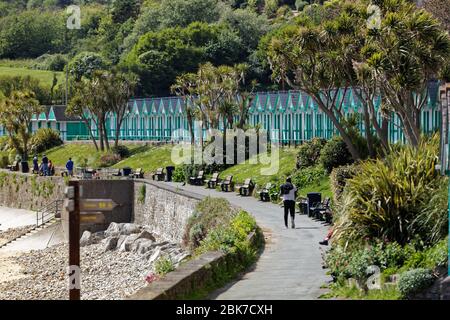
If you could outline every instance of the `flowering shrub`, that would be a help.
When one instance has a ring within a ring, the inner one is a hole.
[[[159,276],[155,274],[152,272],[148,274],[145,279],[149,284],[153,282],[158,280],[159,278]]]

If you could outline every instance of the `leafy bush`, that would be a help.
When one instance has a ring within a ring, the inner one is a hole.
[[[426,248],[420,248],[420,250],[413,252],[409,255],[402,268],[403,270],[407,270],[417,268],[424,268],[433,270],[439,267],[445,267],[448,262],[448,238],[443,239],[434,245],[430,247]]]
[[[334,137],[327,142],[320,152],[320,156],[319,161],[329,174],[334,168],[352,163],[353,161],[352,157],[345,143],[341,137]]]
[[[112,153],[107,153],[103,155],[102,155],[99,160],[99,166],[103,168],[108,167],[110,167],[121,161],[121,157],[119,155]]]
[[[300,146],[297,156],[297,169],[299,169],[311,166],[316,165],[320,157],[320,153],[322,149],[326,143],[325,139],[318,138],[314,138],[306,142]]]
[[[245,211],[240,210],[232,219],[229,224],[220,225],[213,229],[201,242],[201,246],[197,248],[197,254],[205,253],[209,251],[220,250],[227,252],[231,252],[235,253],[239,251],[244,252],[249,249],[250,244],[248,240],[248,235],[254,230],[256,231],[257,227],[255,219]]]
[[[306,1],[300,0],[296,0],[295,2],[295,6],[298,11],[302,11],[304,7],[308,5],[309,3]]]
[[[155,264],[154,268],[157,275],[162,276],[166,274],[175,270],[175,267],[170,257],[166,256],[161,256],[155,263]]]
[[[36,131],[33,135],[30,141],[31,148],[32,152],[36,153],[40,153],[45,151],[49,149],[63,144],[63,141],[61,140],[59,132],[50,128],[41,128]]]
[[[302,169],[296,171],[292,177],[292,181],[295,186],[299,189],[300,189],[313,184],[319,184],[322,178],[326,177],[326,173],[324,169],[320,166],[313,166],[315,167],[310,167]]]
[[[9,163],[9,157],[6,155],[0,155],[0,168],[7,168],[7,167]]]
[[[172,176],[172,180],[175,182],[186,182],[187,178],[186,174],[186,170],[185,166],[177,166],[174,171]]]
[[[431,270],[422,268],[414,269],[401,274],[399,278],[398,285],[399,290],[404,298],[411,298],[415,294],[431,286],[436,278],[433,275]]]
[[[188,220],[183,239],[184,245],[194,249],[200,246],[201,241],[206,237],[209,232],[219,225],[228,225],[235,214],[236,210],[232,208],[229,202],[222,198],[217,198],[207,197],[197,204],[193,216]]]
[[[417,147],[405,146],[389,154],[385,160],[367,161],[360,165],[360,172],[348,181],[342,202],[342,207],[336,213],[335,238],[347,242],[352,242],[364,239],[375,239],[380,238],[391,242],[396,241],[403,245],[418,237],[425,241],[430,241],[429,237],[431,225],[425,222],[422,223],[416,220],[426,218],[421,214],[433,195],[441,189],[446,180],[435,170],[435,166],[438,162],[438,150],[439,142],[436,136],[430,141],[424,141]],[[439,223],[447,223],[447,210],[445,206],[436,209],[436,215],[440,215]],[[446,235],[441,235],[433,238],[438,239]],[[445,230],[443,227],[437,229]]]
[[[118,146],[114,146],[111,148],[111,152],[117,155],[122,159],[124,159],[130,156],[130,151],[128,147],[124,145],[116,145]]]
[[[333,169],[330,175],[331,187],[334,199],[334,203],[338,203],[346,185],[348,179],[351,179],[354,175],[358,173],[360,169],[357,165],[353,164],[353,165],[342,166]]]
[[[366,272],[368,267],[374,265],[379,267],[381,271],[391,268],[391,269],[396,270],[402,266],[409,257],[416,250],[411,246],[402,247],[397,242],[389,243],[385,243],[381,241],[374,241],[376,242],[365,244],[359,244],[347,247],[340,245],[333,245],[329,252],[326,254],[325,259],[326,264],[330,269],[332,276],[337,279],[356,278],[361,284],[369,276]]]
[[[63,71],[66,64],[67,64],[67,60],[66,59],[63,55],[59,54],[44,54],[35,59],[35,62],[33,66],[34,69],[46,70],[55,71]]]

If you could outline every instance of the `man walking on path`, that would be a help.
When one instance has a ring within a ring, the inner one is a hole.
[[[74,164],[71,158],[70,157],[66,164],[66,168],[67,170],[68,176],[73,176],[73,172]]]
[[[288,216],[290,212],[291,218],[291,226],[294,230],[295,226],[295,200],[296,196],[297,188],[293,185],[290,177],[288,177],[285,184],[281,185],[280,190],[281,196],[283,200],[284,206],[284,219],[286,228],[288,228]]]

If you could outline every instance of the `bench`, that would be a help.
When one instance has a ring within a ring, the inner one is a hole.
[[[258,193],[261,201],[265,202],[269,202],[270,200],[270,196],[269,192],[272,187],[272,183],[268,182],[265,187],[261,190]]]
[[[206,185],[207,183],[207,188],[212,188],[212,189],[216,187],[218,183],[219,179],[219,174],[218,172],[214,172],[211,178],[212,179],[205,180]]]
[[[117,177],[122,176],[122,174],[121,169],[113,169],[110,171],[110,175]]]
[[[144,172],[142,168],[138,168],[133,174],[133,177],[139,179],[145,178],[144,177]]]
[[[243,196],[248,196],[252,194],[254,188],[254,184],[251,178],[247,178],[242,186],[240,186],[237,188],[240,195]]]
[[[190,184],[195,185],[203,185],[204,181],[204,172],[205,171],[201,170],[197,173],[199,174],[195,177],[190,177],[189,180]]]
[[[164,181],[165,174],[164,173],[164,168],[158,168],[155,173],[152,174],[152,179],[158,181]]]
[[[232,179],[233,179],[233,177],[232,175],[228,175],[223,181],[218,184],[223,192],[226,192],[233,191],[234,187]]]
[[[325,221],[329,223],[331,223],[332,217],[332,215],[330,207],[330,198],[328,197],[321,202],[315,205],[315,207],[311,209],[313,211],[312,212],[311,216],[318,220]]]
[[[19,161],[14,161],[12,165],[8,165],[7,168],[11,171],[19,171]]]

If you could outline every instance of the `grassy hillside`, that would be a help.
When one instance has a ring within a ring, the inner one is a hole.
[[[61,72],[57,72],[41,70],[36,70],[19,67],[15,67],[3,66],[0,65],[0,76],[30,76],[39,80],[42,85],[46,87],[51,87],[53,82],[53,74],[56,73],[57,75],[58,83],[62,83],[64,80],[64,74]]]
[[[262,169],[266,169],[270,167],[270,165],[260,163],[256,164],[250,164],[249,161],[234,166],[229,168],[220,174],[223,178],[227,175],[233,175],[233,179],[239,182],[243,181],[247,178],[252,178],[257,184],[261,185],[271,181],[275,181],[282,177],[285,177],[293,173],[295,169],[296,159],[296,150],[293,148],[286,148],[284,149],[280,149],[279,164],[279,169],[276,174],[270,175],[263,175],[261,171]]]
[[[128,158],[116,164],[113,168],[117,168],[130,167],[135,169],[142,168],[146,173],[151,172],[155,170],[160,167],[164,167],[174,165],[171,160],[171,154],[172,146],[142,146],[135,150],[132,155]]]
[[[279,158],[279,169],[274,174],[268,175],[264,175],[261,170],[269,168],[269,165],[260,163],[256,164],[251,164],[247,162],[230,167],[221,173],[221,177],[228,175],[233,175],[234,182],[241,183],[247,178],[251,178],[260,186],[268,182],[272,182],[276,184],[281,184],[285,178],[295,172],[295,168],[297,149],[293,148],[280,149]],[[172,145],[166,145],[159,146],[149,145],[126,144],[131,152],[131,156],[113,166],[113,168],[119,168],[130,167],[134,169],[143,168],[146,173],[152,172],[159,168],[174,165],[171,160]],[[58,167],[63,167],[67,161],[69,157],[72,157],[76,166],[80,166],[86,159],[89,167],[99,167],[99,160],[104,153],[96,151],[94,146],[89,143],[70,143],[48,150],[46,153],[50,160]],[[321,192],[325,198],[331,195],[329,181],[329,177],[324,177],[319,183],[310,185],[305,188],[299,190],[299,195],[305,196],[309,192]]]

